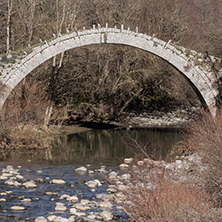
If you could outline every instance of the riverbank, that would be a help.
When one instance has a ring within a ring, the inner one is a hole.
[[[78,134],[85,132],[90,131],[97,129],[105,129],[124,128],[128,129],[132,128],[150,128],[154,127],[167,128],[176,128],[174,127],[182,128],[191,123],[194,118],[198,115],[199,109],[194,108],[190,110],[182,109],[178,109],[174,111],[166,113],[157,111],[150,113],[145,112],[138,114],[132,114],[134,113],[127,114],[123,114],[118,120],[114,121],[106,121],[102,122],[98,120],[90,119],[83,119],[79,121],[68,122],[67,120],[66,124],[54,125],[50,125],[46,127],[41,126],[23,125],[12,128],[8,127],[8,128],[2,130],[0,148],[1,160],[13,159],[16,153],[20,154],[20,156],[24,155],[28,155],[31,157],[39,156],[39,152],[46,150],[51,149],[52,143],[56,137],[63,135]]]

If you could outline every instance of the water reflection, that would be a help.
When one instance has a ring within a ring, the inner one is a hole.
[[[153,159],[165,159],[169,158],[168,153],[172,146],[182,139],[182,137],[178,129],[154,129],[135,129],[127,130],[123,129],[111,130],[96,130],[78,134],[64,136],[56,138],[52,150],[46,154],[52,164],[73,164],[86,165],[84,164],[115,166],[122,162],[123,158],[134,156],[141,153],[142,149],[148,153]]]

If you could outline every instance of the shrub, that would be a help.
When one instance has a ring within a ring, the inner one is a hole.
[[[207,164],[207,169],[202,176],[203,176],[206,181],[206,189],[211,195],[214,200],[220,205],[222,204],[222,112],[220,111],[214,119],[210,114],[206,112],[202,114],[201,118],[192,124],[189,130],[188,137],[188,143],[191,148],[195,151],[201,153],[203,157],[203,163]]]
[[[206,215],[205,212],[209,212],[213,205],[212,203],[207,201],[208,195],[202,191],[197,187],[190,185],[185,184],[171,180],[169,175],[163,168],[159,168],[152,172],[152,170],[147,174],[142,170],[135,172],[134,170],[133,176],[130,181],[131,183],[130,188],[124,191],[126,198],[126,200],[123,207],[125,212],[133,221],[146,222],[152,221],[167,222],[171,221],[175,222],[180,221],[180,222],[187,221],[209,221],[209,215]]]

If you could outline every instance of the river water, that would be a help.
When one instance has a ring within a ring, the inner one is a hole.
[[[60,198],[63,194],[78,196],[79,200],[84,199],[95,201],[95,195],[101,193],[107,193],[108,184],[104,177],[108,172],[115,171],[119,171],[118,165],[123,163],[124,158],[136,156],[139,160],[141,152],[145,150],[153,159],[161,160],[159,159],[171,160],[169,153],[171,147],[176,143],[182,139],[179,128],[156,128],[154,129],[132,129],[128,130],[124,129],[100,130],[89,131],[84,133],[63,136],[56,138],[52,149],[42,152],[38,152],[38,155],[26,155],[20,156],[12,155],[8,161],[0,162],[0,170],[2,171],[8,165],[12,165],[14,169],[17,169],[19,173],[23,178],[11,178],[21,183],[32,180],[37,184],[37,188],[25,188],[20,185],[17,187],[4,184],[5,180],[0,180],[0,197],[2,201],[0,204],[0,221],[14,221],[34,221],[35,217],[43,216],[46,218],[52,214],[66,218],[70,217],[69,209],[73,205]],[[86,186],[84,182],[97,179],[104,185],[96,187],[93,191]],[[115,204],[113,211],[117,221],[124,221],[128,219],[123,212],[115,208]],[[63,212],[55,212],[55,202],[61,202],[66,205],[67,210]],[[92,173],[79,173],[74,170],[81,166],[85,166]],[[14,211],[9,208],[15,205],[24,206],[26,210],[18,211]],[[102,211],[97,207],[84,212],[86,215]],[[65,181],[65,184],[61,185],[51,183],[52,179],[61,179]],[[30,202],[24,202],[24,199],[30,199]],[[76,217],[80,221],[85,221],[80,217]]]

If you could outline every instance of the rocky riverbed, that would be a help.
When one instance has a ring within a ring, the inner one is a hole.
[[[161,167],[163,167],[169,171],[173,179],[185,182],[199,183],[200,179],[195,172],[200,172],[206,169],[201,163],[201,157],[196,154],[192,154],[194,155],[178,157],[176,161],[169,163],[162,161],[154,161],[146,158],[139,161],[134,161],[133,158],[125,158],[123,163],[114,168],[103,166],[98,167],[89,165],[83,166],[76,166],[72,165],[64,166],[34,165],[15,166],[9,165],[5,166],[1,166],[2,172],[0,178],[0,184],[1,190],[0,197],[1,207],[0,220],[4,222],[11,221],[27,221],[44,222],[51,221],[55,222],[88,221],[127,221],[128,219],[124,213],[122,207],[125,200],[124,190],[130,188],[131,169],[137,170],[142,167],[143,169],[150,169],[151,165],[154,171]]]
[[[122,208],[113,203],[114,193],[116,192],[113,187],[108,184],[105,179],[105,174],[111,172],[112,170],[103,166],[99,167],[85,166],[75,166],[71,165],[67,166],[14,166],[8,165],[2,169],[2,173],[0,177],[1,191],[0,195],[1,207],[0,221],[33,221],[37,222],[48,221],[59,221],[63,222],[68,221],[123,221],[127,219],[126,215],[122,212]]]
[[[181,108],[179,108],[172,111],[166,112],[157,111],[149,112],[144,112],[138,115],[139,114],[130,113],[132,114],[127,115],[127,117],[121,119],[121,123],[122,122],[128,127],[144,127],[165,126],[181,126],[187,124],[197,117],[196,116],[201,112],[201,109],[197,107],[193,107],[189,109]]]

